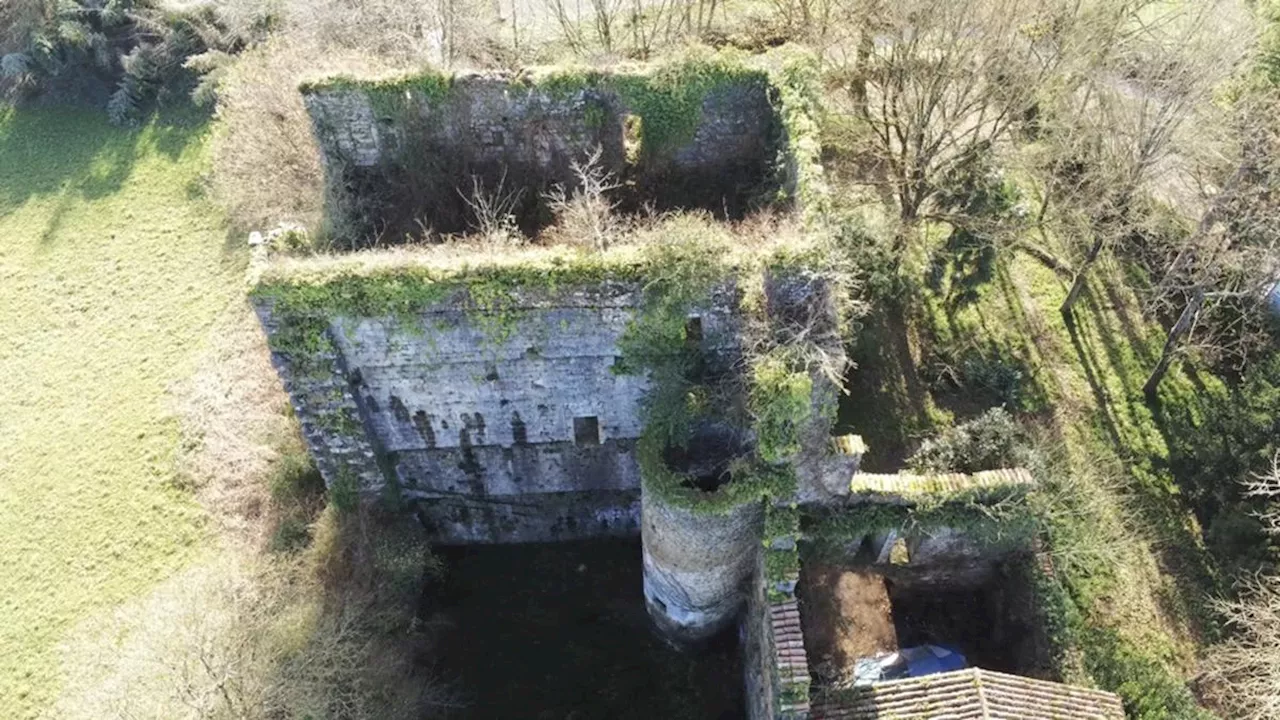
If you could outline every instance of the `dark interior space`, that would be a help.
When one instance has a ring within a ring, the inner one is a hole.
[[[1053,680],[1050,643],[1044,629],[1039,623],[1034,592],[1026,572],[1026,557],[1014,556],[995,563],[985,576],[968,575],[971,581],[959,582],[949,568],[870,564],[864,561],[837,562],[814,560],[803,563],[800,590],[806,647],[817,678],[836,682],[851,676],[857,659],[925,644],[946,645],[964,654],[970,666]]]
[[[890,580],[888,585],[893,621],[900,646],[906,648],[926,644],[943,645],[956,649],[965,655],[969,665],[1004,672],[1017,672],[1016,662],[1008,653],[1009,647],[1003,642],[1005,633],[998,630],[1004,619],[995,614],[1000,605],[994,601],[990,587],[963,588],[934,587],[926,590],[917,585],[908,590]]]
[[[674,650],[657,635],[646,612],[641,587],[641,547],[637,540],[597,540],[570,543],[444,547],[437,550],[446,567],[444,580],[424,595],[422,617],[437,631],[432,653],[437,677],[451,686],[459,706],[444,716],[451,720],[522,718],[557,720],[599,718],[735,720],[743,717],[742,668],[736,633],[730,631],[695,653]]]
[[[704,492],[714,492],[732,480],[731,468],[734,460],[749,453],[751,447],[740,431],[727,424],[704,421],[695,427],[684,447],[676,446],[666,448],[664,459],[669,467],[692,478],[688,485]]]
[[[469,235],[485,231],[485,223],[509,215],[520,234],[533,239],[557,222],[553,198],[561,194],[568,200],[581,190],[580,180],[558,182],[540,175],[535,169],[504,165],[477,165],[460,158],[449,148],[434,147],[414,150],[408,160],[390,161],[373,168],[345,167],[335,182],[340,191],[329,193],[330,212],[350,219],[348,244],[354,249],[373,243],[398,243],[421,236],[427,228],[437,235]],[[762,152],[761,157],[724,164],[711,169],[683,170],[665,165],[653,167],[628,163],[602,176],[597,184],[607,189],[602,194],[617,215],[634,217],[680,211],[702,210],[722,221],[736,221],[778,202],[778,181],[770,154]]]

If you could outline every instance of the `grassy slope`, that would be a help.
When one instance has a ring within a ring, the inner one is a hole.
[[[959,282],[922,283],[914,291],[905,327],[888,312],[870,322],[855,354],[863,376],[854,375],[853,398],[844,421],[855,431],[864,430],[871,446],[870,467],[897,468],[913,441],[952,419],[971,417],[983,404],[937,380],[937,355],[956,357],[969,348],[1023,370],[1019,404],[1024,416],[1070,459],[1078,477],[1070,488],[1057,488],[1051,527],[1066,552],[1058,564],[1083,615],[1082,668],[1090,677],[1073,677],[1122,691],[1135,717],[1157,717],[1150,711],[1167,701],[1149,667],[1164,667],[1176,678],[1191,675],[1198,650],[1208,639],[1204,600],[1218,582],[1193,519],[1180,500],[1177,479],[1171,474],[1159,410],[1196,413],[1199,394],[1217,392],[1221,387],[1211,376],[1188,377],[1176,366],[1165,381],[1155,413],[1144,401],[1140,387],[1160,350],[1163,334],[1145,321],[1115,262],[1097,270],[1069,325],[1058,312],[1068,281],[1024,255],[1001,256],[989,280],[974,283],[977,292],[962,302]],[[1184,716],[1172,708],[1168,717]]]
[[[188,374],[218,312],[239,296],[241,275],[236,260],[224,254],[226,230],[215,210],[197,195],[205,160],[204,125],[148,126],[133,132],[108,127],[100,113],[59,109],[0,112],[0,378],[0,579],[0,708],[4,717],[32,717],[52,700],[62,683],[54,651],[70,625],[143,591],[188,561],[203,543],[202,514],[191,498],[173,486],[177,425],[168,416],[167,386]]]

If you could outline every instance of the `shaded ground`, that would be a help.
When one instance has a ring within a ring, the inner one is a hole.
[[[811,667],[821,682],[850,677],[857,659],[924,644],[948,645],[962,652],[972,666],[1045,678],[1042,635],[1036,627],[1025,578],[1013,571],[1014,565],[998,565],[989,579],[977,587],[953,586],[937,580],[937,575],[907,566],[870,566],[861,562],[836,563],[812,560],[803,563],[800,590],[805,641]]]
[[[893,620],[902,648],[928,644],[938,644],[954,647],[963,653],[971,666],[1004,672],[1018,673],[1021,669],[1016,667],[1003,642],[1007,633],[999,629],[1006,619],[999,616],[993,590],[988,587],[968,589],[929,588],[917,590],[890,583],[889,593],[893,610]]]
[[[615,719],[735,719],[743,717],[742,670],[735,632],[731,631],[700,653],[675,652],[655,634],[645,610],[641,588],[641,553],[638,541],[612,540],[568,543],[445,548],[438,552],[447,565],[445,585],[430,592],[422,616],[441,629],[434,651],[435,673],[444,682],[451,682],[463,705],[450,718]]]
[[[898,649],[899,645],[887,585],[882,575],[866,570],[857,570],[816,562],[806,562],[802,568],[801,594],[803,606],[801,616],[810,664],[822,676],[841,676],[859,658]]]

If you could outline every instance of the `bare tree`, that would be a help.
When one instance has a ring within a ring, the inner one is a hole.
[[[1169,331],[1160,358],[1144,386],[1145,395],[1153,397],[1173,360],[1193,349],[1213,357],[1233,356],[1242,359],[1267,340],[1258,320],[1267,311],[1280,276],[1280,200],[1276,190],[1280,182],[1280,93],[1273,91],[1243,103],[1235,123],[1240,137],[1234,167],[1219,189],[1213,192],[1198,225],[1171,258],[1162,281],[1157,285],[1149,307],[1155,314],[1178,315]]]
[[[848,12],[866,28],[858,39],[854,68],[847,75],[846,90],[852,106],[870,132],[870,148],[880,185],[896,200],[902,225],[897,248],[903,251],[911,230],[920,218],[941,218],[942,210],[933,202],[942,188],[994,150],[1032,110],[1059,67],[1070,44],[1066,36],[1071,8],[1055,0],[909,0],[891,3],[866,0]],[[1047,28],[1039,37],[1027,33],[1027,27]]]
[[[1178,133],[1211,99],[1212,90],[1229,75],[1243,55],[1242,46],[1219,33],[1223,27],[1216,22],[1220,1],[1181,5],[1172,10],[1150,0],[1126,0],[1093,12],[1082,21],[1078,40],[1090,49],[1078,57],[1083,62],[1073,69],[1077,84],[1051,110],[1043,132],[1049,151],[1049,172],[1038,217],[1043,222],[1053,208],[1067,227],[1069,236],[1084,241],[1061,312],[1067,316],[1083,291],[1091,269],[1106,251],[1130,235],[1139,219],[1138,206],[1177,162]]]
[[[568,241],[601,250],[607,249],[614,241],[623,227],[615,212],[617,203],[609,195],[622,186],[601,162],[603,149],[598,147],[584,160],[575,160],[570,164],[577,180],[577,186],[569,190],[559,184],[544,196],[549,207],[556,218],[559,234]]]
[[[1205,693],[1227,716],[1241,720],[1271,720],[1280,716],[1280,577],[1273,575],[1259,575],[1241,581],[1238,598],[1218,601],[1216,607],[1233,633],[1227,640],[1211,650],[1206,659],[1198,680]],[[1246,495],[1266,501],[1271,507],[1260,515],[1266,530],[1273,535],[1280,534],[1280,512],[1274,508],[1280,500],[1280,455],[1276,455],[1270,472],[1257,476],[1246,484]]]

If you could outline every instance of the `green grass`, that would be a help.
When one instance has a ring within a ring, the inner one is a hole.
[[[225,251],[227,234],[220,215],[199,193],[208,127],[201,121],[153,122],[134,132],[110,127],[100,112],[51,108],[0,112],[0,378],[0,624],[0,714],[7,718],[32,718],[45,709],[68,680],[59,671],[57,647],[73,627],[148,589],[189,561],[205,543],[202,512],[190,495],[176,488],[174,457],[178,436],[167,388],[190,372],[217,313],[242,296],[242,260]]]
[[[1198,416],[1206,399],[1223,393],[1222,381],[1203,371],[1191,377],[1177,364],[1161,387],[1159,403],[1148,405],[1140,389],[1164,342],[1161,330],[1143,317],[1120,260],[1098,266],[1069,323],[1058,311],[1069,281],[1024,254],[1005,253],[981,276],[968,278],[952,264],[936,280],[912,280],[905,309],[885,307],[870,318],[853,350],[859,365],[841,421],[851,430],[868,436],[870,468],[895,470],[918,439],[951,422],[966,419],[1002,400],[984,388],[950,382],[944,368],[961,366],[960,357],[979,355],[1021,372],[1013,408],[1071,463],[1073,478],[1068,487],[1052,489],[1050,530],[1078,547],[1103,546],[1098,556],[1077,555],[1060,565],[1060,576],[1080,613],[1074,630],[1082,673],[1068,678],[1121,691],[1133,717],[1193,717],[1182,679],[1194,672],[1196,655],[1215,635],[1205,600],[1224,587],[1170,461],[1170,443],[1177,439],[1164,416]]]

